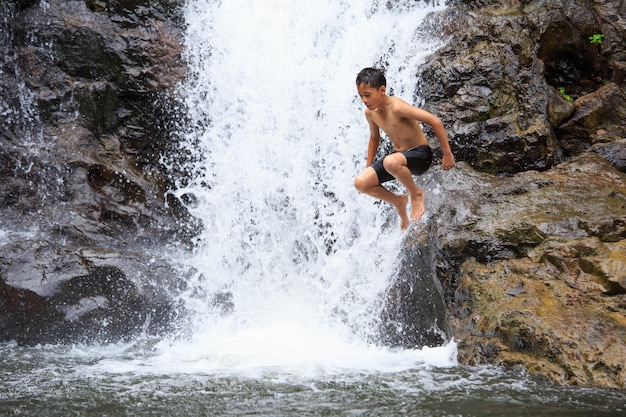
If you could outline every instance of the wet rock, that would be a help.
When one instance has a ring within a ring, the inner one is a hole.
[[[626,359],[626,281],[626,176],[594,153],[586,153],[545,172],[529,171],[505,179],[478,173],[462,163],[451,172],[434,171],[425,188],[439,186],[446,199],[427,201],[427,212],[437,213],[410,231],[413,240],[436,242],[439,246],[431,249],[448,311],[451,333],[458,343],[460,363],[520,364],[561,384],[599,385],[623,388],[626,376],[623,364]]]
[[[407,240],[404,245],[402,265],[395,281],[391,283],[384,296],[385,304],[381,315],[382,325],[378,342],[389,346],[409,348],[421,348],[425,346],[440,346],[451,339],[451,333],[448,326],[440,284],[436,279],[432,266],[430,248],[417,242],[412,243]]]
[[[576,155],[590,148],[594,142],[611,142],[626,137],[626,99],[624,93],[617,84],[609,83],[592,92],[577,99],[574,103],[576,110],[569,120],[559,126],[556,133],[561,147],[567,155]]]
[[[548,94],[548,104],[547,111],[550,124],[552,128],[558,128],[562,123],[573,115],[576,111],[576,107],[574,103],[566,98],[564,94],[553,87],[550,87]]]
[[[83,257],[70,247],[64,247],[56,245],[48,241],[40,240],[21,239],[17,236],[9,236],[10,240],[16,239],[16,243],[6,243],[0,249],[0,257],[3,261],[1,270],[4,283],[13,287],[27,289],[43,297],[51,296],[56,292],[59,284],[69,277],[87,273],[88,269],[83,261]]]
[[[623,294],[610,297],[603,297],[571,286],[543,265],[523,259],[514,259],[489,265],[479,264],[471,260],[464,262],[457,290],[475,301],[466,316],[454,324],[464,335],[458,339],[461,362],[473,364],[488,363],[524,366],[531,371],[546,376],[559,384],[594,385],[624,388],[625,380],[623,364],[626,359],[624,341],[626,334],[623,317],[625,302]],[[525,290],[513,298],[509,293],[521,284]],[[486,354],[481,346],[492,346],[497,353]]]
[[[17,288],[0,281],[0,292],[1,296],[0,307],[0,331],[3,336],[2,341],[14,340],[22,344],[27,344],[45,342],[46,338],[41,336],[47,329],[51,331],[52,334],[59,334],[53,330],[53,327],[49,324],[60,318],[61,314],[49,305],[43,297],[34,292],[27,289]]]
[[[47,299],[48,304],[61,313],[63,320],[56,323],[59,328],[55,333],[47,335],[55,342],[74,339],[78,333],[86,341],[99,340],[105,342],[131,339],[142,333],[153,335],[156,326],[161,334],[167,330],[153,323],[172,323],[173,307],[171,300],[164,299],[159,303],[156,299],[142,296],[135,283],[128,279],[122,271],[112,266],[94,267],[88,274],[74,277],[61,283],[56,294]]]
[[[557,163],[557,146],[546,110],[548,101],[549,87],[543,75],[544,64],[535,56],[534,47],[535,27],[521,10],[512,10],[508,8],[481,12],[465,13],[455,9],[446,10],[445,16],[434,17],[433,26],[442,26],[451,40],[427,61],[420,69],[422,77],[418,87],[418,93],[424,100],[424,108],[442,117],[458,160],[466,161],[479,170],[496,174],[518,172],[530,169],[546,169]]]
[[[17,15],[12,27],[11,49],[17,58],[13,75],[24,85],[12,93],[17,97],[25,96],[33,114],[15,114],[29,128],[4,132],[3,136],[14,140],[2,149],[20,153],[21,161],[11,155],[12,162],[7,167],[13,176],[41,187],[28,203],[32,212],[38,201],[45,201],[45,206],[60,201],[77,206],[96,199],[90,186],[81,177],[89,166],[104,163],[110,171],[119,172],[125,180],[143,187],[146,217],[155,217],[160,226],[153,230],[161,241],[169,236],[185,237],[191,235],[183,226],[189,218],[180,204],[166,205],[164,196],[171,179],[159,158],[170,150],[172,132],[164,125],[176,121],[176,114],[170,105],[174,88],[185,72],[181,59],[180,30],[156,5],[153,10],[145,8],[145,2],[107,2],[107,13],[91,11],[82,1],[64,2],[47,2],[47,6],[33,6]],[[123,4],[124,17],[135,16],[134,25],[121,25],[113,6]],[[92,207],[74,208],[78,217],[91,217]],[[169,229],[165,234],[158,230]]]
[[[185,153],[175,151],[177,142],[173,127],[180,119],[174,90],[186,72],[181,58],[182,18],[179,1],[110,0],[105,2],[49,0],[45,2],[11,1],[0,4],[3,29],[0,38],[0,105],[2,121],[0,128],[0,215],[3,221],[0,232],[0,305],[5,306],[0,340],[14,339],[26,344],[93,340],[116,341],[146,331],[171,330],[176,313],[173,306],[180,273],[162,259],[163,248],[189,248],[199,227],[180,202],[167,192],[179,172],[171,167],[184,164]],[[14,314],[8,310],[22,299],[27,300]],[[171,294],[156,288],[172,288]]]
[[[23,239],[13,244],[4,244],[0,249],[0,271],[2,320],[0,320],[0,341],[16,340],[21,344],[92,342],[112,342],[131,339],[139,335],[161,335],[174,330],[177,315],[183,313],[170,295],[184,287],[175,268],[162,258],[152,258],[140,253],[122,253],[97,249],[77,251],[71,246],[66,247],[47,241]]]
[[[412,228],[408,241],[429,246],[448,312],[451,333],[458,342],[460,362],[474,364],[487,363],[520,364],[561,384],[598,385],[625,388],[626,339],[624,269],[626,197],[624,170],[624,141],[626,137],[624,74],[626,28],[623,24],[626,11],[622,1],[579,2],[567,0],[547,1],[486,0],[475,2],[459,0],[448,3],[453,7],[431,17],[431,28],[449,41],[421,67],[422,78],[416,90],[424,100],[424,107],[443,118],[458,162],[457,168],[449,173],[433,170],[434,183],[427,182],[425,189],[438,190],[448,203],[427,199],[427,211],[437,214]]]
[[[622,108],[616,86],[623,82],[624,40],[626,31],[619,23],[625,19],[623,4],[619,1],[606,1],[599,4],[562,0],[553,2],[514,1],[452,2],[457,5],[431,17],[431,27],[434,33],[443,33],[448,42],[420,68],[422,76],[416,92],[424,101],[424,107],[442,117],[458,160],[464,160],[480,171],[496,174],[508,174],[530,170],[545,170],[588,149],[591,145],[593,128],[587,127],[574,131],[582,117],[572,104],[567,103],[566,97],[574,101],[592,93],[599,100],[598,109],[614,109],[618,114],[596,111],[595,125],[612,125],[608,136],[614,141],[624,137],[625,119],[620,113]],[[595,34],[605,35],[601,44],[593,43],[588,39]]]
[[[593,151],[607,160],[617,169],[623,172],[626,172],[626,139],[618,139],[608,143],[597,143],[591,147],[591,151]],[[603,137],[606,133],[601,129],[595,133],[599,137]]]

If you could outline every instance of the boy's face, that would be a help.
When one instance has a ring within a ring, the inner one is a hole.
[[[385,96],[386,88],[385,86],[382,86],[377,89],[367,84],[362,83],[357,85],[358,94],[365,105],[368,109],[373,110],[379,107],[382,103]]]

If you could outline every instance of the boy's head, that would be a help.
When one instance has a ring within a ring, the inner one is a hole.
[[[365,68],[358,73],[356,81],[357,90],[360,98],[369,110],[374,110],[386,102],[386,79],[382,71],[374,68]]]
[[[369,86],[378,90],[381,87],[386,86],[386,79],[384,74],[381,70],[374,68],[363,68],[358,74],[356,80],[356,85],[364,84]]]

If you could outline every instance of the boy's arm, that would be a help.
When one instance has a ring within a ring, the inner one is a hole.
[[[369,167],[374,161],[378,148],[381,139],[379,127],[374,123],[366,113],[366,116],[370,130],[370,136],[368,144],[368,148],[367,157],[366,167]]]
[[[440,144],[441,149],[443,153],[442,168],[445,170],[451,169],[455,164],[455,160],[451,150],[445,129],[441,119],[433,114],[421,109],[412,106],[405,102],[398,110],[400,116],[417,120],[421,122],[429,124],[432,128]]]

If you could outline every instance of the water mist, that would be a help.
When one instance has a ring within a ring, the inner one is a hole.
[[[187,4],[186,58],[192,73],[180,90],[189,111],[188,145],[199,161],[190,170],[197,174],[192,183],[175,191],[180,196],[186,195],[192,214],[203,221],[204,229],[194,257],[185,261],[197,270],[184,301],[193,314],[192,342],[167,351],[171,361],[182,354],[197,367],[199,362],[210,369],[252,369],[260,367],[322,367],[386,367],[408,353],[423,358],[424,352],[398,353],[382,360],[389,353],[377,345],[382,293],[397,270],[403,235],[391,208],[355,191],[352,178],[365,167],[369,131],[355,87],[356,73],[365,66],[385,67],[391,91],[409,101],[413,99],[416,67],[437,44],[422,37],[419,26],[428,13],[444,6],[415,5],[402,7],[370,0],[349,1],[274,1],[260,3],[249,0],[216,1],[194,0]],[[451,361],[449,352],[443,348],[444,361]]]

